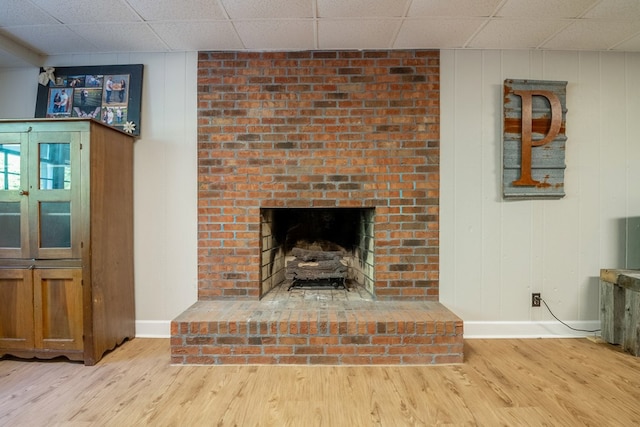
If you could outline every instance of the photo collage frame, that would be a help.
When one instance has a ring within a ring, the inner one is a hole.
[[[142,65],[121,65],[117,66],[56,67],[53,81],[47,86],[39,85],[36,109],[36,117],[55,118],[87,118],[94,119],[134,135],[139,135],[140,123],[140,101],[142,85]]]

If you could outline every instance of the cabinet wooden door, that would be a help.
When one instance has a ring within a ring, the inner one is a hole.
[[[82,278],[81,269],[59,269],[37,269],[33,270],[35,345],[37,349],[58,350],[83,350],[83,316],[82,293]]]
[[[0,269],[0,349],[28,350],[34,347],[33,325],[34,321],[33,300],[32,270],[24,269]]]

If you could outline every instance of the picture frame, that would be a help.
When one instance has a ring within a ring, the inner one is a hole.
[[[92,118],[136,136],[140,135],[143,64],[124,65],[87,66],[55,67],[53,80],[46,86],[38,84],[35,118],[58,118],[75,117]]]

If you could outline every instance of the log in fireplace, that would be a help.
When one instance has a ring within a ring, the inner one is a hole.
[[[346,256],[347,252],[344,250],[324,250],[322,244],[315,242],[304,249],[298,245],[291,252],[291,256],[286,258],[285,277],[290,283],[288,290],[298,287],[311,286],[315,287],[328,286],[335,288],[341,288],[348,290],[346,281],[349,263]]]

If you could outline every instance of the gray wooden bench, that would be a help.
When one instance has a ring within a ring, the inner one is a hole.
[[[621,345],[625,351],[636,356],[640,356],[640,270],[600,269],[600,289],[601,335],[602,339],[612,344]]]

